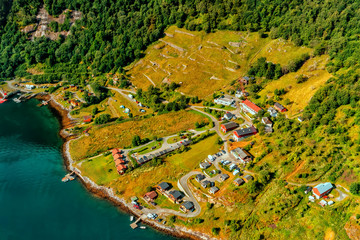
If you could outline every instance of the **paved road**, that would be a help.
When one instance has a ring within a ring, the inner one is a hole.
[[[341,201],[347,197],[348,197],[348,195],[344,193],[338,188],[334,189],[339,193],[339,197],[338,197],[334,200],[338,201]]]

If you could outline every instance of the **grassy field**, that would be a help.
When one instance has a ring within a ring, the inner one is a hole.
[[[198,143],[191,145],[189,150],[180,154],[175,154],[164,159],[164,163],[162,165],[155,167],[150,166],[150,164],[146,164],[135,170],[122,176],[118,175],[115,170],[109,172],[109,169],[115,169],[114,163],[110,161],[111,156],[109,157],[100,157],[90,160],[82,161],[78,166],[82,173],[94,180],[97,183],[112,187],[116,190],[116,193],[128,200],[131,196],[141,196],[146,193],[146,187],[151,186],[155,187],[159,182],[166,181],[176,186],[177,180],[183,175],[192,170],[197,168],[200,161],[206,158],[209,153],[215,153],[218,149],[217,140],[217,136],[211,136]]]
[[[161,147],[163,143],[163,141],[154,141],[134,151],[131,151],[131,153],[137,153],[141,155],[154,151],[157,149],[161,148]],[[155,147],[154,148],[154,149],[151,148]]]
[[[171,26],[166,30],[167,36],[150,46],[146,51],[146,56],[128,67],[129,73],[132,77],[131,80],[136,87],[145,89],[151,85],[159,85],[164,82],[171,82],[182,83],[178,90],[189,95],[196,95],[202,98],[212,94],[216,90],[222,89],[226,85],[246,73],[251,63],[255,61],[258,57],[269,55],[269,59],[284,64],[289,60],[311,50],[307,48],[302,48],[296,47],[291,43],[284,41],[271,40],[270,38],[260,38],[258,33],[241,32],[231,31],[219,31],[207,34],[203,31],[199,32],[186,30]],[[240,42],[242,46],[236,47],[232,46],[231,42]]]
[[[297,114],[303,110],[307,105],[311,98],[319,88],[325,84],[325,83],[332,75],[325,70],[325,66],[329,58],[327,55],[324,55],[319,57],[315,57],[307,61],[298,71],[294,73],[290,73],[285,75],[278,80],[270,82],[259,94],[261,96],[260,101],[266,98],[274,97],[273,93],[276,89],[280,89],[284,88],[287,92],[286,94],[280,97],[282,98],[277,100],[290,110],[286,114],[290,117]],[[301,74],[310,78],[302,83],[297,83],[296,77]],[[287,99],[291,100],[289,105],[285,105],[283,101]]]
[[[72,142],[70,146],[70,152],[73,159],[78,160],[103,152],[116,147],[119,148],[130,147],[133,136],[138,135],[143,139],[145,138],[162,137],[178,133],[180,131],[187,130],[195,127],[194,126],[195,122],[207,121],[207,119],[201,115],[186,111],[180,111],[159,115],[149,118],[137,121],[126,122],[118,124],[112,124],[101,126],[94,126],[89,132],[90,136],[84,136]]]

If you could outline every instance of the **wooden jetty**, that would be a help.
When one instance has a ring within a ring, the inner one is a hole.
[[[143,219],[141,218],[145,215],[140,215],[140,217],[134,222],[130,224],[130,226],[132,229],[136,229],[138,226],[139,228],[138,223]]]

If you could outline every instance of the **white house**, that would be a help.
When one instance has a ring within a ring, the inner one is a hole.
[[[25,85],[25,88],[29,90],[35,89],[35,86],[33,85],[27,85],[29,84]]]
[[[214,100],[215,103],[218,104],[228,106],[233,105],[235,102],[236,101],[232,99],[227,97],[222,96],[222,97],[215,99]]]

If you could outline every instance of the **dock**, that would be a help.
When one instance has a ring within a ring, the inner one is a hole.
[[[62,178],[62,182],[66,182],[74,180],[76,176],[75,173],[75,171],[71,171],[73,172],[66,174],[64,178]]]
[[[133,230],[134,229],[138,228],[138,223],[143,219],[141,218],[145,215],[141,215],[135,222],[130,224],[130,226]]]

